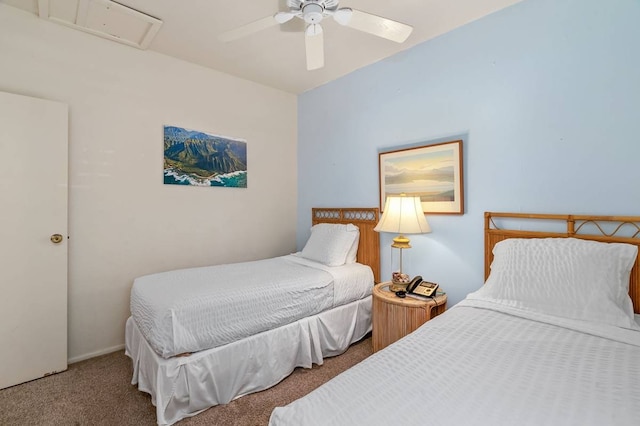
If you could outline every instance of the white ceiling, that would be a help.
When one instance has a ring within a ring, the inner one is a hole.
[[[121,4],[157,18],[164,22],[148,48],[151,50],[296,94],[309,90],[427,40],[520,1],[514,0],[341,0],[340,7],[348,7],[402,22],[415,27],[405,44],[399,44],[337,24],[331,19],[324,20],[325,67],[314,71],[306,71],[303,21],[296,19],[281,26],[275,26],[233,42],[221,43],[217,38],[219,34],[286,9],[286,0],[117,0]],[[38,14],[38,0],[0,0],[0,2]]]

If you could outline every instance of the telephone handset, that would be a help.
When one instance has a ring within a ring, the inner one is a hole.
[[[422,276],[416,276],[407,286],[406,292],[408,293],[415,294],[427,297],[434,297],[438,288],[438,284],[430,282],[423,281]]]

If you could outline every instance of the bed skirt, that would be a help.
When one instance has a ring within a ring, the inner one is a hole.
[[[156,354],[144,338],[131,317],[126,322],[126,354],[133,360],[133,373],[132,384],[137,384],[139,390],[149,393],[156,408],[158,425],[170,425],[184,418],[195,415],[215,405],[228,403],[236,398],[272,387],[289,375],[297,367],[311,368],[312,364],[322,365],[323,358],[341,354],[354,342],[358,341],[371,330],[371,296],[266,332],[261,333],[220,347],[198,352],[188,356],[165,359]]]

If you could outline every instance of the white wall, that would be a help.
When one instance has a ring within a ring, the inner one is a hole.
[[[349,205],[378,206],[378,152],[392,149],[454,139],[464,139],[465,216],[427,215],[434,233],[411,237],[413,248],[404,252],[404,271],[440,283],[449,295],[450,304],[456,303],[483,283],[483,211],[498,211],[552,213],[640,215],[640,142],[640,24],[640,2],[633,0],[527,0],[299,96],[298,166],[299,170],[298,245],[303,246],[311,221],[305,213],[312,206]],[[382,234],[382,277],[391,276],[390,247],[392,234]]]
[[[0,4],[0,90],[67,103],[70,111],[69,158],[69,358],[73,361],[121,347],[124,341],[124,323],[129,314],[129,294],[133,279],[137,276],[169,269],[255,259],[288,253],[295,249],[297,180],[295,119],[297,105],[295,96],[147,51],[141,51],[45,21],[19,10]],[[163,124],[180,126],[248,140],[248,188],[202,188],[163,184]]]

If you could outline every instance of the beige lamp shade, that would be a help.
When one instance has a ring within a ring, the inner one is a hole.
[[[403,236],[406,234],[415,234],[430,233],[431,229],[427,221],[423,212],[420,197],[415,196],[395,195],[389,195],[386,199],[383,215],[374,230],[378,232],[387,232],[401,234],[395,238],[392,247],[399,248],[410,248],[409,239]]]
[[[392,274],[392,283],[391,287],[392,291],[404,290],[410,278],[407,275],[402,273],[402,253],[403,249],[411,248],[410,241],[404,234],[409,234],[430,233],[431,229],[425,217],[422,207],[420,197],[401,194],[387,196],[382,217],[374,229],[376,232],[386,232],[400,234],[394,238],[391,247],[400,249],[400,258],[399,271]],[[396,282],[395,274],[403,281]]]

